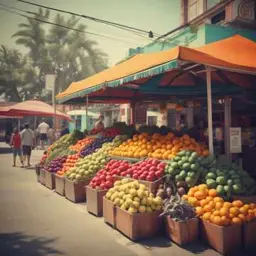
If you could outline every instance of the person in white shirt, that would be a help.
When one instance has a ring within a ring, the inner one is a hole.
[[[39,125],[38,128],[38,130],[40,134],[40,141],[41,149],[45,150],[44,149],[44,145],[46,141],[47,143],[48,138],[47,136],[49,128],[50,128],[48,124],[43,120]]]
[[[24,159],[23,160],[24,164],[27,158],[27,166],[29,167],[31,166],[30,162],[31,152],[33,148],[35,145],[35,139],[34,132],[29,128],[29,124],[25,124],[25,128],[21,133],[21,140],[23,155]]]

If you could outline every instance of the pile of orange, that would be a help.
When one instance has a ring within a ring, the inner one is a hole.
[[[69,155],[66,159],[65,163],[63,164],[63,168],[61,170],[57,171],[57,174],[60,176],[64,176],[65,173],[71,168],[75,166],[75,164],[79,158],[79,154],[74,154],[76,155]]]
[[[190,189],[187,194],[182,197],[186,200],[193,206],[194,206],[197,214],[201,218],[206,221],[209,221],[216,225],[225,226],[235,224],[239,224],[253,220],[256,216],[256,206],[254,203],[248,204],[244,204],[241,200],[236,200],[232,202],[228,202],[224,201],[222,197],[218,197],[216,189],[208,189],[207,185],[201,184]]]
[[[86,146],[91,144],[94,140],[94,139],[90,137],[87,137],[78,141],[77,142],[75,145],[71,145],[69,148],[70,150],[74,150],[78,152],[84,148]]]
[[[166,135],[154,134],[150,137],[147,133],[143,133],[139,135],[134,135],[132,139],[130,139],[123,143],[118,147],[114,149],[111,153],[111,155],[125,157],[138,158],[147,157],[165,160],[169,160],[173,158],[179,152],[183,150],[189,150],[194,151],[198,153],[198,155],[204,156],[208,156],[209,152],[204,144],[202,145],[196,142],[195,139],[191,138],[186,134],[181,137],[177,137],[171,132]]]

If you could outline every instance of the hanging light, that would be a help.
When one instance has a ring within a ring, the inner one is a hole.
[[[223,105],[225,101],[225,99],[224,98],[220,98],[217,100],[219,104]]]

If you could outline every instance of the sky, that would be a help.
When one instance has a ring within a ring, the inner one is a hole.
[[[44,5],[55,8],[66,10],[77,13],[91,16],[110,21],[142,29],[148,31],[152,30],[155,33],[161,35],[179,26],[180,24],[180,0],[71,0],[26,0],[28,1]],[[142,34],[138,36],[133,33],[125,31],[105,25],[83,19],[80,21],[87,25],[87,31],[114,38],[116,40],[107,39],[96,36],[88,35],[88,38],[92,39],[98,42],[98,47],[103,51],[109,55],[109,66],[113,65],[126,57],[127,57],[129,48],[135,48],[139,46],[144,46],[152,41]],[[18,30],[18,24],[27,20],[25,18],[3,11],[0,6],[0,44],[8,45],[10,47],[15,47],[23,52],[27,52],[25,48],[15,44],[15,39],[11,37]],[[0,0],[0,3],[28,11],[36,11],[37,7],[32,6],[12,0]],[[51,18],[57,14],[57,12],[51,11]]]

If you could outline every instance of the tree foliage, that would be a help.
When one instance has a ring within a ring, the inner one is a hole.
[[[4,94],[6,99],[18,101],[36,97],[47,101],[51,99],[50,93],[44,90],[45,78],[46,74],[57,74],[56,85],[56,93],[60,92],[66,89],[71,82],[78,81],[101,71],[107,67],[107,55],[97,48],[97,42],[89,39],[86,33],[86,26],[80,22],[80,20],[73,16],[66,18],[58,13],[54,18],[52,22],[79,30],[84,32],[84,33],[53,25],[47,25],[41,21],[29,19],[24,23],[20,23],[18,31],[13,36],[17,45],[21,45],[27,48],[28,53],[24,56],[17,50],[2,46],[0,50],[0,95]],[[44,11],[40,8],[34,17],[41,20],[48,20],[50,16],[50,11]]]

